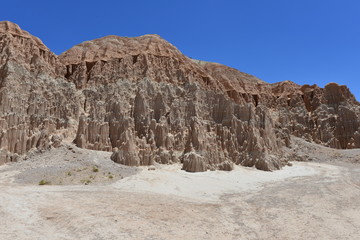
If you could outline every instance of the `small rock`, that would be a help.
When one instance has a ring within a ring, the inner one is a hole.
[[[153,171],[156,170],[155,166],[149,166],[148,169],[149,171]]]

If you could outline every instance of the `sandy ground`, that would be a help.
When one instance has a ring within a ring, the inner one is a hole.
[[[91,185],[111,183],[137,173],[140,169],[129,167],[123,165],[117,164],[110,160],[111,153],[109,152],[94,151],[78,148],[71,144],[65,144],[64,146],[41,153],[33,153],[27,156],[26,160],[18,163],[13,163],[0,170],[0,175],[3,171],[5,175],[11,172],[16,172],[15,177],[13,180],[15,183],[32,184],[39,184],[41,181],[46,184],[57,185]]]
[[[308,155],[312,162],[293,162],[293,166],[274,172],[263,172],[251,168],[237,167],[233,172],[221,172],[189,173],[179,170],[180,165],[157,165],[155,171],[149,171],[147,167],[131,168],[115,164],[108,158],[109,153],[105,153],[85,150],[70,146],[31,156],[28,160],[0,167],[0,239],[202,239],[360,239],[360,166],[358,162],[360,155],[359,150],[341,151],[314,146],[298,140],[297,151]],[[52,185],[38,185],[40,180],[50,181]],[[87,183],[80,181],[94,174],[91,182]],[[109,180],[109,172],[114,177]],[[93,171],[94,165],[99,171]]]

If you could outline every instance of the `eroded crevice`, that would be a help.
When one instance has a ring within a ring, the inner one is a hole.
[[[66,71],[65,78],[68,79],[71,75],[71,66],[69,65],[66,66]]]
[[[97,62],[86,62],[86,65],[87,73],[89,73],[93,67],[96,63]]]
[[[210,85],[210,78],[208,77],[202,77],[203,82],[207,85]]]
[[[252,95],[253,97],[254,102],[255,106],[258,106],[259,102],[259,96],[257,95]]]
[[[133,60],[133,64],[135,64],[138,60],[139,55],[134,55],[132,56]]]
[[[78,66],[77,64],[73,64],[69,65],[66,65],[66,71],[65,78],[68,79],[69,79],[72,74],[77,70]]]

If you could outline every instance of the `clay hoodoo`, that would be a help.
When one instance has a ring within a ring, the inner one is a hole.
[[[0,137],[0,164],[10,161],[16,161],[20,155],[24,155],[30,150],[34,148],[41,149],[47,149],[52,143],[52,135],[60,133],[66,137],[73,135],[77,124],[74,124],[79,117],[79,107],[77,98],[78,94],[74,86],[63,78],[62,64],[58,60],[56,55],[49,51],[39,39],[20,29],[16,24],[8,22],[0,22],[0,126],[1,130]]]
[[[275,170],[285,165],[289,159],[282,148],[291,146],[291,134],[332,148],[360,148],[360,105],[346,87],[332,83],[323,88],[308,85],[300,86],[289,81],[273,84],[269,84],[255,77],[224,65],[193,60],[185,56],[172,45],[157,35],[148,35],[132,38],[110,36],[82,43],[57,56],[49,51],[41,41],[10,22],[0,22],[0,82],[0,123],[1,131],[0,142],[1,154],[0,163],[13,161],[33,148],[43,149],[59,146],[61,138],[72,139],[79,147],[105,151],[113,151],[112,160],[119,163],[133,166],[150,165],[156,162],[164,164],[182,162],[184,170],[192,172],[220,169],[231,170],[234,164],[253,166],[262,170]]]
[[[263,170],[272,170],[280,168],[287,160],[281,156],[282,140],[277,137],[268,109],[254,102],[262,88],[257,86],[267,84],[254,77],[220,65],[221,74],[216,74],[206,68],[203,64],[188,58],[182,54],[173,46],[156,35],[148,35],[137,38],[124,38],[111,36],[80,44],[62,54],[59,58],[71,71],[66,77],[85,93],[85,110],[86,120],[80,121],[79,129],[75,142],[80,146],[98,150],[118,149],[113,156],[114,161],[125,162],[128,142],[123,140],[122,134],[133,134],[133,145],[138,146],[140,140],[151,147],[154,160],[164,163],[184,161],[184,169],[190,171],[202,171],[208,169],[232,169],[231,164],[223,165],[224,162],[254,166]],[[239,91],[237,99],[227,93],[229,91]],[[189,152],[189,145],[193,145],[193,151]],[[138,152],[135,146],[131,151]],[[139,165],[139,159],[134,164]]]

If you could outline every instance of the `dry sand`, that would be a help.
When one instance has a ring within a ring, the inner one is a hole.
[[[209,171],[204,173],[189,173],[179,170],[179,165],[156,165],[156,170],[150,171],[145,167],[131,168],[115,164],[109,160],[107,153],[79,149],[71,145],[40,154],[35,154],[26,161],[0,167],[0,239],[242,239],[360,239],[360,166],[357,162],[360,156],[358,150],[340,151],[314,146],[298,140],[298,148],[303,150],[314,162],[294,162],[292,167],[286,167],[282,170],[273,172],[263,172],[250,168],[238,167],[232,172]],[[39,181],[44,178],[58,185],[38,185]],[[95,176],[88,185],[80,181],[90,175]],[[106,177],[109,171],[114,177],[110,179]],[[75,171],[81,166],[85,166],[83,171]],[[93,169],[95,164],[99,170],[94,173]],[[66,175],[70,170],[74,175]]]
[[[190,201],[205,202],[211,202],[218,201],[225,194],[239,193],[244,192],[261,190],[266,183],[274,183],[278,181],[284,181],[289,178],[311,176],[319,173],[320,168],[331,168],[337,173],[337,168],[329,166],[307,163],[308,164],[298,163],[291,167],[285,167],[282,171],[268,172],[260,171],[253,168],[248,168],[236,166],[234,170],[230,172],[222,171],[211,171],[196,173],[190,173],[180,170],[182,165],[178,164],[160,166],[156,171],[146,171],[146,167],[141,173],[117,182],[112,185],[116,188],[125,191],[144,193],[152,193],[176,197],[180,197]]]

